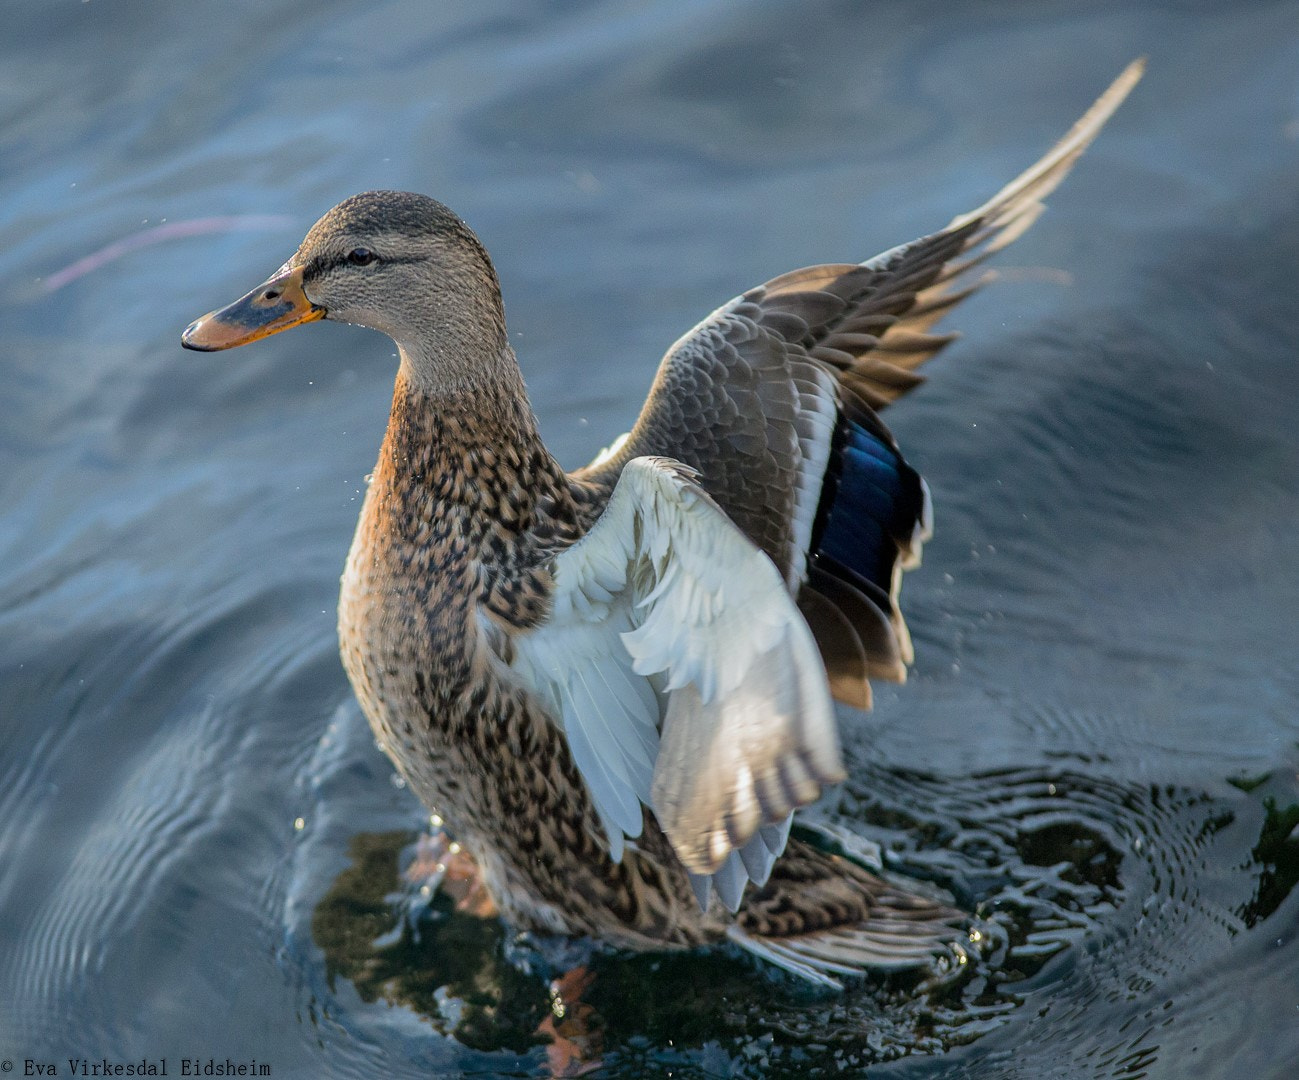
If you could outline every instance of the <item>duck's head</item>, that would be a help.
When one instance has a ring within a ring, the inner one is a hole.
[[[454,370],[478,357],[497,355],[505,347],[506,337],[499,285],[489,257],[473,232],[444,205],[426,196],[406,192],[370,191],[351,197],[330,210],[311,229],[295,254],[270,278],[238,300],[195,321],[182,334],[182,344],[189,349],[212,351],[235,347],[322,318],[367,326],[391,336],[418,372],[443,383],[465,373]]]

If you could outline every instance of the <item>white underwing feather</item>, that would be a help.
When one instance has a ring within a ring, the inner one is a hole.
[[[543,626],[517,637],[512,667],[561,722],[614,854],[641,832],[643,807],[649,806],[705,899],[711,882],[727,907],[736,908],[748,881],[765,882],[787,838],[791,813],[844,775],[825,675],[813,639],[776,566],[739,531],[677,462],[641,457],[627,463],[601,518],[583,539],[555,559],[552,616]]]

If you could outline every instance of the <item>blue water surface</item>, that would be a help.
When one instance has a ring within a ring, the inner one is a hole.
[[[857,260],[946,224],[1037,158],[1133,56],[1149,54],[1149,73],[1029,234],[998,259],[1003,277],[948,320],[965,335],[926,370],[931,381],[887,414],[900,443],[933,488],[938,530],[903,596],[918,655],[909,684],[879,688],[871,715],[844,714],[852,780],[816,813],[979,913],[989,937],[964,968],[923,980],[866,979],[837,997],[816,996],[732,955],[599,959],[592,993],[606,1075],[1003,1077],[1292,1077],[1299,1058],[1299,632],[1299,3],[750,2],[221,3],[0,3],[0,904],[0,1055],[17,1065],[73,1059],[259,1061],[280,1077],[543,1076],[551,1066],[534,1030],[548,1008],[544,979],[499,928],[437,905],[418,919],[395,871],[427,817],[375,747],[336,658],[337,580],[385,420],[395,363],[390,342],[360,328],[315,325],[229,354],[182,353],[180,329],[264,279],[328,206],[366,187],[410,188],[440,197],[472,223],[498,263],[512,333],[546,438],[562,462],[577,466],[632,422],[664,347],[721,301],[777,273],[813,262]]]

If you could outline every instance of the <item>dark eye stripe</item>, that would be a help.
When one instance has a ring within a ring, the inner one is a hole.
[[[317,255],[307,264],[303,271],[303,280],[315,280],[341,267],[355,265],[350,258],[353,248],[347,252]],[[419,257],[414,256],[385,258],[375,256],[369,265],[371,269],[379,265],[396,265],[407,264],[419,261]]]

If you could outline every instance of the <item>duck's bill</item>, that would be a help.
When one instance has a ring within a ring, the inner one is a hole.
[[[199,351],[216,351],[243,345],[296,326],[323,318],[326,310],[313,304],[302,289],[302,267],[296,267],[279,273],[238,300],[195,321],[182,333],[182,346]]]

